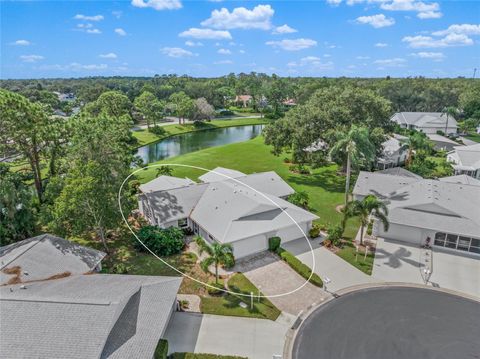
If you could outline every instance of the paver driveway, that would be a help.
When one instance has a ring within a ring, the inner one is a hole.
[[[282,296],[269,298],[271,302],[282,311],[293,315],[297,315],[302,311],[307,310],[313,303],[318,303],[330,295],[324,291],[324,290],[309,283],[305,284],[302,288],[295,290],[305,283],[305,279],[288,266],[286,263],[270,252],[265,252],[240,262],[235,266],[235,270],[243,272],[246,277],[264,294],[270,296],[284,293],[295,292]]]
[[[380,238],[377,241],[377,247],[372,275],[377,281],[396,282],[425,283],[421,272],[424,267],[422,260],[422,249],[418,247],[395,241],[387,240]],[[432,273],[429,284],[444,288],[450,289],[480,297],[480,258],[459,253],[453,253],[433,247],[433,260]]]
[[[175,312],[166,331],[165,336],[169,343],[169,352],[186,352],[205,353],[242,356],[251,359],[260,359],[271,358],[275,355],[282,355],[286,333],[288,329],[288,325],[273,321],[262,319],[247,318],[190,313]]]

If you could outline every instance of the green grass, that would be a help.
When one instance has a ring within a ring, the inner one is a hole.
[[[226,355],[206,354],[204,353],[174,353],[169,356],[169,359],[248,359],[245,357]]]
[[[465,138],[473,141],[478,142],[480,143],[480,134],[479,134],[472,132],[470,133],[466,136],[465,137]]]
[[[202,130],[247,125],[263,124],[268,123],[269,120],[264,118],[252,118],[246,117],[246,118],[231,120],[215,120],[211,122],[204,122],[201,127],[196,127],[192,124],[187,124],[183,125],[175,124],[167,125],[162,127],[165,131],[165,135],[158,136],[146,130],[132,131],[133,135],[138,141],[139,147],[168,137],[174,135]]]
[[[254,294],[254,300],[253,309],[250,309],[251,297],[240,296],[228,293],[223,295],[201,298],[201,309],[202,313],[221,315],[226,315],[244,317],[249,317],[276,320],[280,314],[280,310],[273,305],[267,298],[261,298],[260,301],[255,297],[259,291],[242,273],[236,273],[228,280],[228,287],[230,291],[249,295],[252,291]],[[247,304],[247,308],[242,308],[240,305],[241,301]]]
[[[374,258],[374,254],[368,254],[366,259],[364,259],[364,253],[359,253],[356,261],[356,250],[354,246],[351,242],[346,242],[343,247],[343,248],[338,251],[337,255],[357,268],[370,276],[372,273]]]
[[[259,136],[253,140],[206,149],[161,161],[156,163],[184,164],[196,166],[208,169],[212,169],[219,166],[235,169],[248,174],[256,172],[269,171],[274,171],[297,191],[304,191],[308,193],[310,211],[321,217],[316,222],[322,226],[340,223],[342,215],[335,210],[336,206],[342,204],[344,200],[344,191],[345,177],[338,174],[338,166],[333,164],[312,170],[312,175],[300,175],[289,171],[289,165],[283,162],[284,155],[278,157],[271,154],[271,148],[263,143],[263,137]],[[174,176],[191,178],[196,181],[205,171],[190,168],[172,167]],[[146,169],[137,173],[139,179],[143,184],[155,178],[156,167]],[[351,219],[347,224],[345,238],[354,238],[360,223],[355,219]]]

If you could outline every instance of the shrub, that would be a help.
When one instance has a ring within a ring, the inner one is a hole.
[[[293,172],[301,174],[307,175],[311,174],[310,170],[305,166],[301,164],[296,164],[298,165],[291,166],[290,169]]]
[[[371,236],[373,231],[373,220],[371,220],[368,225],[367,228],[367,235]]]
[[[180,252],[184,246],[183,237],[184,239],[184,234],[182,230],[176,227],[170,227],[166,229],[162,229],[155,226],[143,226],[138,233],[138,238],[151,250],[156,254],[160,256],[169,256]],[[135,248],[140,251],[146,251],[142,244],[135,240]]]
[[[286,156],[283,160],[284,163],[291,163],[291,159],[287,157]]]
[[[168,357],[168,341],[164,339],[160,339],[156,347],[154,355],[154,359],[167,359]]]
[[[207,287],[207,290],[208,294],[213,295],[218,295],[222,294],[225,289],[224,282],[221,280],[220,279],[218,283],[212,282],[208,284],[211,286]]]
[[[222,116],[229,116],[234,115],[234,112],[229,110],[223,110],[217,113],[219,114],[217,115]]]
[[[436,134],[443,136],[445,136],[445,134],[442,130],[438,130],[437,129]]]
[[[225,259],[223,265],[223,266],[225,269],[229,269],[233,267],[235,264],[235,259],[233,253],[228,253],[225,255]]]
[[[288,201],[293,204],[300,207],[307,209],[308,207],[309,201],[309,197],[307,192],[303,191],[299,191],[292,194],[288,197]]]
[[[161,126],[154,126],[149,129],[149,133],[150,132],[158,136],[162,136],[166,134],[166,130]]]
[[[343,235],[343,230],[342,225],[338,224],[336,225],[329,225],[327,229],[328,234],[327,239],[331,241],[332,244],[337,246],[340,242],[341,239]]]
[[[309,234],[310,238],[317,238],[320,234],[320,228],[317,224],[313,224],[312,228],[310,229]]]
[[[312,272],[310,268],[302,262],[291,253],[287,251],[280,247],[277,252],[282,259],[294,270],[305,279],[309,279]],[[313,284],[319,287],[323,287],[323,283],[320,277],[314,272],[309,281]]]
[[[279,237],[272,237],[268,239],[268,242],[269,250],[273,252],[277,252],[277,251],[280,247],[281,242],[281,238]]]

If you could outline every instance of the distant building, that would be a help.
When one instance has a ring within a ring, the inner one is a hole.
[[[253,99],[251,95],[237,95],[234,101],[237,106],[239,106],[244,107],[244,108],[249,106],[252,100]]]
[[[85,359],[109,358],[113,359],[142,358],[153,358],[158,341],[164,334],[172,312],[176,305],[176,297],[182,278],[145,276],[97,274],[104,253],[46,234],[0,248],[1,273],[0,298],[1,319],[0,346],[0,358],[62,358]]]
[[[437,112],[400,112],[394,114],[390,120],[398,124],[401,128],[417,130],[425,133],[426,134],[435,134],[440,131],[448,135],[457,133],[458,128],[456,119],[452,116],[448,114],[448,125],[447,122],[447,116],[445,113]]]
[[[70,102],[75,100],[76,98],[74,94],[72,93],[57,93],[57,96],[60,101],[66,101]]]
[[[452,151],[447,154],[447,161],[451,163],[456,175],[464,174],[480,180],[480,143],[475,145],[463,146],[456,146]]]
[[[386,141],[382,143],[382,154],[376,161],[376,168],[380,169],[384,169],[399,166],[405,163],[407,157],[408,151],[407,147],[405,144],[407,137],[396,134],[392,135],[394,136],[389,137]]]
[[[449,151],[453,150],[455,146],[460,146],[460,144],[452,140],[447,137],[437,134],[427,134],[427,137],[433,142],[435,150],[438,150]]]

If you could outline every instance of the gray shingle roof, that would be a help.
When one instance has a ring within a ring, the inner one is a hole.
[[[20,289],[20,285],[12,285],[0,287],[0,303],[2,311],[2,327],[7,329],[0,332],[0,358],[18,358],[23,357],[34,358],[151,358],[159,339],[163,334],[181,282],[181,277],[160,277],[92,274],[75,276],[61,279],[28,283],[25,289]]]
[[[474,178],[470,176],[466,175],[462,174],[464,175],[458,175],[441,178],[438,180],[445,182],[450,182],[454,183],[472,185],[476,186],[480,186],[480,180]]]
[[[231,169],[221,167],[217,167],[211,171],[208,172],[199,177],[199,180],[205,183],[209,183],[226,180],[230,178],[234,178],[241,177],[245,176],[245,174],[239,171]]]
[[[387,169],[376,171],[374,172],[376,173],[383,174],[387,174],[396,176],[405,177],[409,177],[418,179],[422,179],[422,177],[410,171],[409,171],[402,167],[392,167]]]
[[[169,176],[162,175],[145,184],[140,185],[140,190],[145,193],[148,192],[152,192],[169,190],[190,185],[195,184],[195,182],[187,178],[181,178]]]
[[[104,257],[105,253],[94,249],[85,247],[61,238],[53,236],[49,234],[46,234],[31,238],[6,246],[0,248],[0,284],[6,284],[14,275],[4,273],[5,270],[19,265],[21,271],[20,278],[21,282],[46,279],[69,271],[70,275],[81,274],[94,270]]]
[[[475,170],[480,168],[480,143],[475,145],[463,146],[456,146],[452,152],[449,152],[448,156],[450,160],[453,160],[458,164],[453,166],[454,168],[463,169],[470,169]]]
[[[388,174],[383,171],[371,172],[360,171],[353,190],[353,195],[365,196],[372,194],[381,198],[385,198],[390,193],[411,183],[417,182],[419,179],[415,177],[402,175],[394,175]]]
[[[391,120],[396,122],[400,124],[413,125],[420,127],[444,127],[446,123],[446,115],[440,112],[398,112],[400,113],[395,113]],[[453,117],[449,115],[448,122],[448,127],[457,127],[457,121]]]

